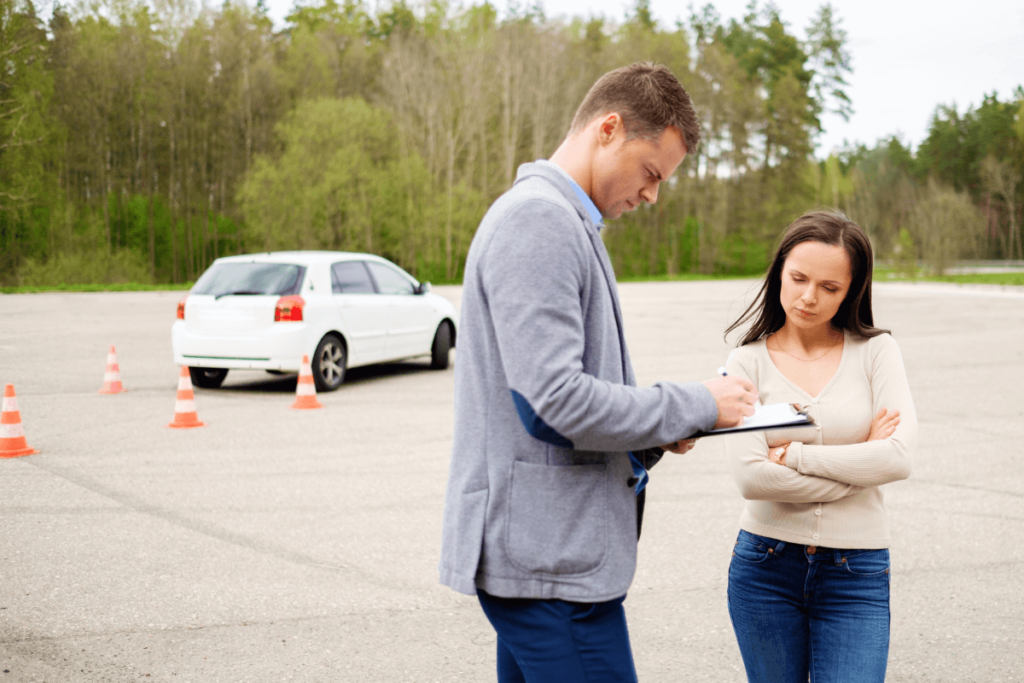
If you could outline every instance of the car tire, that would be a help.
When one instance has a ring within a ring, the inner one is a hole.
[[[327,392],[336,390],[343,384],[347,360],[347,352],[343,341],[335,335],[329,333],[319,343],[313,357],[311,367],[317,392]]]
[[[452,347],[451,342],[451,327],[449,321],[442,321],[438,327],[433,340],[431,351],[431,369],[443,370],[449,368],[449,352]]]
[[[209,368],[201,367],[190,367],[189,371],[192,384],[197,387],[207,389],[214,389],[220,387],[228,374],[228,369]]]

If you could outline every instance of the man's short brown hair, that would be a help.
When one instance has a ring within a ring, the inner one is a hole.
[[[579,132],[596,117],[614,112],[622,117],[628,140],[636,138],[657,139],[667,126],[673,126],[681,133],[688,153],[694,152],[700,140],[700,122],[687,92],[667,67],[649,62],[640,62],[605,73],[592,87],[576,112],[572,125],[572,133]]]

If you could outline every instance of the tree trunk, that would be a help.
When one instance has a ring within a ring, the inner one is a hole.
[[[148,241],[149,271],[151,280],[155,283],[156,279],[155,246],[154,199],[154,194],[150,192],[147,204],[147,231]]]
[[[450,281],[454,279],[452,252],[452,219],[453,197],[454,174],[455,158],[455,142],[454,137],[450,132],[448,143],[449,150],[447,174],[447,200],[445,234],[445,265],[446,279]]]
[[[103,154],[102,167],[102,172],[101,176],[103,185],[103,192],[102,196],[105,234],[108,254],[112,252],[112,248],[111,227],[109,213],[109,195],[110,191],[109,172],[110,155],[109,149],[105,149]]]
[[[178,282],[178,269],[179,256],[177,236],[177,212],[175,187],[177,182],[176,169],[176,130],[172,116],[169,126],[170,145],[168,195],[170,215],[170,224],[172,251],[172,263],[171,280],[173,284]]]

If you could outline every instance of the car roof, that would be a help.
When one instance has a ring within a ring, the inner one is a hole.
[[[302,265],[309,265],[350,260],[371,260],[391,263],[386,259],[372,254],[351,252],[327,251],[278,251],[276,252],[263,252],[222,257],[215,260],[219,263],[246,262],[281,263],[292,263]]]

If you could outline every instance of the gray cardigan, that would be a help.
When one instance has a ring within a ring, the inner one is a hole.
[[[655,447],[713,427],[718,415],[714,399],[702,384],[663,383],[637,389],[625,342],[614,273],[596,226],[562,173],[548,161],[521,165],[515,184],[487,212],[473,240],[466,264],[455,374],[455,430],[443,524],[440,581],[471,596],[479,588],[495,596],[597,602],[624,596],[635,572],[637,532],[633,473],[627,452]]]

